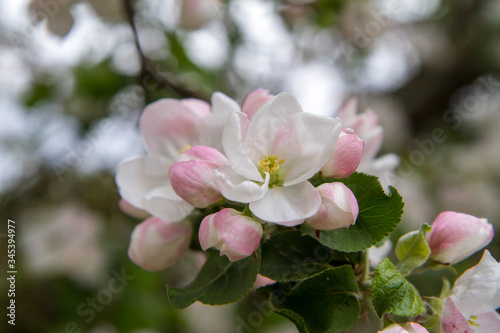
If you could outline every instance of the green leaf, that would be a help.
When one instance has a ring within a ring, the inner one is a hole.
[[[353,271],[351,265],[345,265],[328,269],[312,277],[300,282],[290,290],[283,290],[280,283],[275,285],[278,289],[273,291],[270,298],[272,310],[293,321],[301,333],[312,333],[337,332],[345,330],[355,324],[358,319],[360,309],[358,301],[358,290]]]
[[[372,282],[372,289],[371,293],[373,304],[378,315],[382,317],[384,313],[389,313],[400,316],[415,316],[425,312],[425,306],[416,288],[409,282],[403,276],[386,257],[379,265],[374,274],[374,278]]]
[[[344,184],[352,190],[358,202],[359,212],[356,223],[348,228],[343,228],[330,231],[319,231],[319,241],[324,245],[332,249],[347,252],[355,252],[364,250],[374,245],[380,241],[394,230],[400,221],[404,206],[402,198],[394,187],[390,187],[390,196],[386,195],[377,177],[360,173],[354,173],[347,179],[341,180]],[[310,236],[316,238],[316,230],[306,224],[302,224],[302,233]],[[335,181],[330,179],[324,179],[315,183],[316,186],[322,183]]]
[[[431,250],[425,239],[425,233],[431,230],[431,227],[424,223],[421,227],[420,231],[412,231],[402,236],[399,240],[396,247],[396,255],[400,261],[397,266],[397,268],[403,275],[407,275],[414,269],[424,264],[430,255]]]
[[[300,280],[314,275],[332,267],[328,264],[332,256],[333,251],[322,245],[317,241],[310,237],[303,237],[298,229],[276,233],[262,245],[262,260],[260,268],[260,274],[274,280],[281,282]]]
[[[234,302],[245,296],[251,289],[256,279],[259,268],[259,263],[252,256],[235,262],[230,262],[226,256],[220,256],[218,251],[207,251],[208,255],[207,261],[192,283],[181,288],[172,287],[167,285],[167,294],[170,304],[176,308],[183,309],[189,306],[196,301],[210,305],[220,305]]]

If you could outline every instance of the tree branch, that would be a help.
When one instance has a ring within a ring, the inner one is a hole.
[[[152,102],[149,97],[149,91],[156,89],[167,88],[182,98],[195,98],[207,101],[209,101],[208,97],[194,90],[177,83],[155,70],[150,60],[145,56],[140,44],[137,27],[135,23],[135,11],[131,0],[123,0],[124,10],[125,10],[128,22],[133,31],[135,44],[140,60],[140,84],[146,92],[146,103]]]

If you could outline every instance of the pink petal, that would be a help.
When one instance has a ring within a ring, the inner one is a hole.
[[[242,110],[248,117],[251,121],[252,118],[259,109],[261,107],[267,102],[273,98],[273,95],[270,95],[268,90],[261,89],[257,89],[248,94],[245,98],[242,103]]]
[[[468,321],[457,308],[455,304],[451,298],[447,298],[444,303],[444,308],[441,314],[441,320],[443,333],[470,333],[475,332]]]

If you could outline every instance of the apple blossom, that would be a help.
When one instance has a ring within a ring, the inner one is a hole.
[[[403,327],[397,324],[393,324],[387,327],[383,330],[377,332],[390,333],[429,333],[427,329],[424,328],[424,327],[417,323],[409,322],[410,323],[406,323]]]
[[[121,197],[134,207],[164,220],[175,221],[183,219],[192,211],[193,207],[178,196],[172,188],[168,175],[169,166],[175,162],[178,156],[192,146],[202,144],[222,150],[221,137],[222,130],[230,114],[239,110],[237,103],[228,97],[220,93],[214,93],[212,97],[212,113],[208,103],[195,99],[176,100],[172,99],[163,99],[148,105],[141,116],[140,128],[148,155],[141,156],[122,162],[117,169],[116,179]]]
[[[191,236],[191,227],[187,221],[175,222],[170,222],[162,220],[156,217],[151,217],[136,226],[132,233],[128,253],[131,260],[136,264],[144,269],[152,271],[158,271],[163,270],[171,266],[178,260],[183,257],[189,247]]]
[[[462,332],[488,333],[497,331],[500,326],[500,316],[495,310],[500,307],[500,264],[491,255],[489,251],[485,250],[481,261],[475,266],[466,271],[456,280],[449,297],[444,302],[444,306],[441,318],[443,333]]]
[[[245,113],[239,112],[232,115],[225,128],[223,136],[223,146],[230,165],[219,168],[215,172],[217,176],[217,185],[223,196],[232,201],[248,203],[253,214],[264,221],[291,226],[299,224],[316,213],[321,205],[321,198],[318,191],[307,180],[317,173],[331,156],[340,131],[340,121],[303,112],[301,107],[293,96],[282,93],[260,107],[250,121]]]
[[[463,260],[484,247],[491,242],[494,235],[493,226],[489,223],[487,219],[479,218],[466,214],[448,211],[439,214],[432,224],[432,230],[426,235],[426,239],[431,249],[431,258],[439,262],[453,264]]]
[[[236,210],[229,208],[225,208],[214,214],[208,215],[202,221],[199,230],[199,238],[200,244],[203,250],[214,247],[221,251],[221,255],[227,255],[230,261],[236,261],[249,256],[259,247],[263,232],[262,225],[258,222]]]
[[[343,129],[340,133],[339,137],[335,146],[335,148],[327,163],[321,168],[322,175],[325,177],[340,179],[345,178],[355,172],[360,162],[363,155],[364,141],[357,136],[351,129]]]
[[[332,230],[340,228],[346,228],[355,223],[359,210],[357,201],[351,190],[345,185],[339,182],[335,182],[333,183],[326,183],[321,185],[316,188],[321,197],[322,203],[317,213],[306,220],[309,225],[318,230]]]
[[[195,207],[204,208],[219,201],[223,198],[216,186],[213,170],[228,164],[226,157],[217,150],[209,147],[200,145],[191,148],[184,153],[179,157],[177,162],[172,165],[169,170],[169,175],[172,187],[179,196],[187,202]]]

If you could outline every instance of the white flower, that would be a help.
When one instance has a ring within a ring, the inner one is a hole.
[[[145,211],[152,215],[167,221],[178,221],[183,219],[192,211],[193,207],[178,196],[172,188],[168,175],[170,165],[176,162],[177,157],[192,146],[203,144],[207,146],[222,150],[222,131],[229,115],[239,110],[239,106],[235,101],[220,93],[215,93],[212,97],[212,112],[210,112],[210,105],[204,101],[193,99],[176,100],[172,99],[163,99],[148,105],[141,116],[140,128],[148,154],[123,162],[118,166],[116,178],[121,197],[134,207]]]
[[[254,215],[265,221],[291,226],[299,224],[316,213],[321,205],[321,198],[318,192],[308,180],[317,173],[328,160],[333,151],[341,128],[340,121],[303,112],[301,107],[293,96],[282,93],[260,107],[250,121],[245,113],[239,112],[232,115],[224,130],[223,145],[230,166],[224,166],[215,171],[218,187],[223,196],[230,200],[245,203],[250,203],[249,207]]]
[[[491,255],[486,249],[479,263],[462,274],[456,281],[451,291],[451,295],[445,301],[444,307],[441,317],[443,333],[462,332],[489,333],[498,331],[500,324],[500,316],[495,310],[500,307],[500,264]]]

